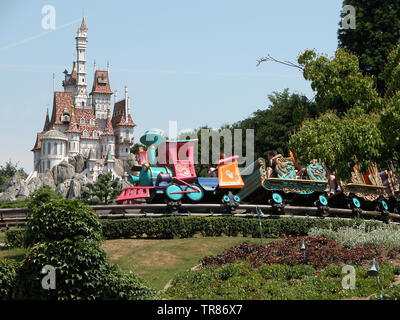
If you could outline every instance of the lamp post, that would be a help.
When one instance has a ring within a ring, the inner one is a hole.
[[[256,207],[256,210],[259,221],[260,235],[260,243],[263,239],[263,232],[261,218],[263,215],[263,213],[259,207]]]
[[[306,276],[306,248],[305,243],[303,238],[302,244],[300,249],[303,253],[303,258],[304,268],[304,272]]]
[[[375,259],[374,257],[372,265],[368,272],[367,273],[368,276],[376,277],[377,283],[380,290],[380,300],[384,300],[383,299],[382,287],[379,278],[379,266],[377,262],[376,263]]]

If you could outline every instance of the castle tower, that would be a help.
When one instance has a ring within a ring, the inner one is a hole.
[[[68,156],[74,156],[78,154],[80,150],[80,131],[76,122],[75,115],[75,109],[72,105],[71,112],[71,117],[68,128],[65,132],[67,136],[68,140]]]
[[[83,16],[81,25],[77,31],[76,41],[77,59],[76,63],[77,73],[77,78],[76,82],[77,90],[75,97],[75,106],[79,108],[91,108],[88,105],[87,87],[86,70],[86,57],[87,35],[87,31],[88,29],[86,25],[84,17]]]
[[[107,112],[111,107],[111,96],[113,93],[110,88],[109,77],[108,71],[102,70],[96,70],[95,72],[92,90],[90,94],[92,98],[92,105],[97,121],[99,125],[99,129],[102,131],[105,129],[107,117]]]
[[[109,154],[113,156],[115,155],[115,138],[114,134],[115,134],[113,129],[110,117],[110,109],[108,109],[107,112],[107,116],[106,125],[104,130],[101,136],[101,142],[102,150],[101,148],[102,154],[102,158],[107,158]]]

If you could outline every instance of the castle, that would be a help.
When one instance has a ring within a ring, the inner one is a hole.
[[[88,96],[87,85],[86,63],[87,27],[83,16],[82,22],[77,31],[76,42],[77,58],[73,65],[71,73],[64,71],[65,78],[62,84],[64,88],[64,92],[54,92],[52,115],[49,119],[48,109],[42,132],[37,133],[36,142],[32,150],[34,155],[34,172],[41,173],[79,154],[87,158],[86,168],[83,174],[94,180],[103,172],[111,172],[114,176],[118,176],[113,169],[115,160],[126,158],[130,155],[130,147],[134,141],[133,131],[135,126],[130,114],[130,99],[125,85],[125,96],[123,100],[117,102],[117,91],[111,92],[109,78],[109,65],[107,61],[107,70],[96,70],[96,63],[94,63],[94,77],[92,89]],[[111,97],[114,93],[114,106],[111,118]]]

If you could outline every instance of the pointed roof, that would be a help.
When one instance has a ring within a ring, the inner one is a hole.
[[[104,130],[102,134],[104,136],[108,135],[112,136],[114,135],[114,131],[110,118],[110,109],[107,109],[107,116],[106,125]]]
[[[30,151],[36,151],[41,149],[41,138],[40,140],[41,136],[45,133],[43,132],[39,133],[37,133],[36,141],[34,146],[32,150]]]
[[[88,29],[86,25],[85,18],[83,15],[81,25],[79,29],[83,31],[87,31]]]
[[[59,124],[63,124],[61,120],[61,116],[62,116],[65,109],[67,110],[69,114],[71,114],[71,110],[73,103],[72,97],[72,93],[70,92],[54,92],[53,105],[53,107],[51,119],[51,126],[53,126]]]
[[[64,73],[67,72],[67,76],[69,76],[69,78],[66,78],[69,80],[65,81],[64,79],[63,84],[63,86],[70,85],[76,85],[77,79],[76,63],[77,62],[73,61],[73,65],[71,74],[69,75],[68,74],[68,73],[65,69]]]
[[[114,94],[113,93],[110,88],[109,80],[108,71],[102,70],[96,70],[95,73],[92,90],[90,94],[91,96],[94,92],[95,93]]]
[[[75,109],[76,108],[72,107],[70,120],[68,128],[65,132],[66,133],[80,133],[80,131],[76,122],[75,115],[74,113]]]
[[[43,132],[49,130],[50,128],[50,123],[48,109],[47,107],[46,116],[45,123],[43,128]]]
[[[125,120],[125,99],[114,104],[114,109],[113,116],[111,121],[114,129],[118,126],[128,126],[135,127],[136,125],[132,120],[131,116],[132,115],[128,114],[128,121]]]

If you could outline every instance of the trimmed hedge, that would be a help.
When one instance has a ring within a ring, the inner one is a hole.
[[[140,238],[148,237],[158,239],[187,238],[191,237],[199,233],[205,236],[239,236],[237,235],[250,236],[256,238],[260,237],[259,219],[255,218],[242,218],[234,217],[171,217],[149,218],[144,217],[127,219],[105,220],[100,220],[102,227],[102,231],[104,239],[115,239],[135,237]],[[381,226],[381,222],[360,220],[322,219],[292,218],[282,218],[280,219],[262,219],[263,236],[266,238],[276,238],[284,236],[306,236],[311,229],[315,227],[336,230],[342,227],[354,227],[364,223],[368,226]],[[6,234],[7,244],[14,247],[21,247],[24,239],[24,228],[7,230]]]
[[[259,219],[255,218],[223,217],[188,217],[171,217],[149,218],[146,217],[114,220],[101,220],[104,239],[111,239],[135,237],[141,238],[145,237],[161,239],[182,238],[191,237],[197,233],[201,233],[204,236],[238,236],[236,235],[251,236],[255,238],[260,237]],[[317,227],[322,228],[329,228],[333,230],[347,226],[351,227],[360,225],[363,221],[368,226],[374,226],[381,225],[380,222],[359,220],[321,219],[293,218],[269,219],[262,220],[263,237],[269,238],[287,236],[306,236],[311,228]]]

